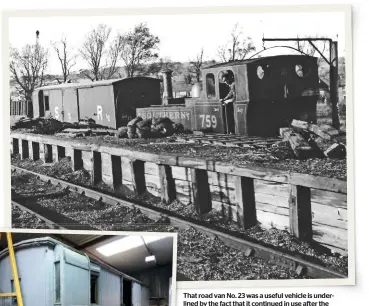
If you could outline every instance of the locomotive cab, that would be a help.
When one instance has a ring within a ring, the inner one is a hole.
[[[277,135],[280,127],[288,126],[293,119],[298,119],[316,123],[316,105],[319,93],[318,87],[318,71],[317,58],[308,56],[294,55],[282,55],[242,61],[238,61],[214,65],[202,70],[203,89],[198,99],[186,99],[186,106],[193,108],[194,120],[193,124],[194,130],[203,130],[221,133],[231,133],[244,134],[252,136],[272,136]],[[235,101],[224,106],[221,101],[229,92],[229,86],[222,81],[223,74],[230,75],[234,81]]]

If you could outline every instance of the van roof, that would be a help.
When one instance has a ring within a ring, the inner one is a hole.
[[[67,83],[54,85],[50,85],[37,88],[36,90],[47,90],[58,89],[79,88],[94,87],[103,86],[107,86],[126,81],[134,79],[142,79],[154,81],[158,82],[162,81],[160,79],[148,77],[139,76],[139,77],[126,78],[114,79],[96,81],[92,82],[92,81],[88,82],[78,83]]]

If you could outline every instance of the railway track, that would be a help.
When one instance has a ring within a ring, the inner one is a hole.
[[[265,245],[229,234],[225,230],[210,227],[199,220],[189,220],[172,212],[157,207],[153,208],[141,203],[135,203],[107,194],[55,178],[51,177],[12,165],[12,171],[16,172],[32,174],[42,181],[47,182],[55,186],[59,186],[92,199],[112,205],[118,205],[133,209],[134,208],[138,209],[149,218],[156,221],[166,219],[171,226],[181,229],[187,229],[191,227],[208,236],[212,237],[216,237],[220,240],[227,246],[233,249],[246,253],[249,257],[254,256],[260,258],[277,265],[295,271],[297,275],[317,279],[347,278],[347,276],[341,273],[316,263],[311,262],[303,258],[302,255],[297,255],[281,251]],[[69,223],[62,216],[58,216],[53,212],[49,212],[45,217],[45,211],[41,211],[23,203],[12,201],[13,204],[26,211],[35,214],[49,226],[55,228],[62,228],[75,229],[79,226],[74,220]]]

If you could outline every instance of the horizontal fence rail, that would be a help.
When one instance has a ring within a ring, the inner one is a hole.
[[[240,228],[245,229],[257,224],[267,228],[274,227],[288,231],[301,240],[310,242],[314,240],[331,249],[347,254],[347,182],[342,180],[252,166],[239,166],[195,158],[142,152],[118,147],[111,147],[85,143],[74,139],[62,139],[52,136],[16,133],[11,133],[11,149],[13,154],[20,154],[21,158],[41,159],[46,163],[56,162],[65,157],[70,157],[73,171],[84,169],[90,173],[93,186],[103,182],[118,192],[123,189],[140,194],[147,192],[161,199],[163,203],[170,203],[175,200],[188,205],[193,205],[198,214],[205,214],[214,209],[220,211],[226,217],[236,222]]]

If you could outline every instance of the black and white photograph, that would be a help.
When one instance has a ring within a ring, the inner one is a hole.
[[[183,11],[179,8],[165,11],[142,9],[128,13],[123,10],[77,13],[35,11],[19,14],[8,12],[4,37],[9,44],[6,78],[9,85],[10,114],[9,125],[11,200],[8,204],[12,228],[33,229],[178,233],[176,281],[195,282],[204,281],[291,280],[297,284],[312,280],[336,281],[344,285],[353,284],[355,277],[353,198],[352,162],[351,73],[351,11],[349,6],[334,6],[331,10],[307,7],[274,10],[238,9]]]
[[[176,289],[175,280],[172,276],[172,270],[175,265],[175,235],[149,235],[145,233],[107,235],[94,233],[75,233],[71,231],[59,231],[47,232],[38,230],[30,232],[0,232],[0,306],[16,306],[38,305],[43,306],[62,305],[139,306],[160,305],[164,306],[175,305],[171,298]]]

